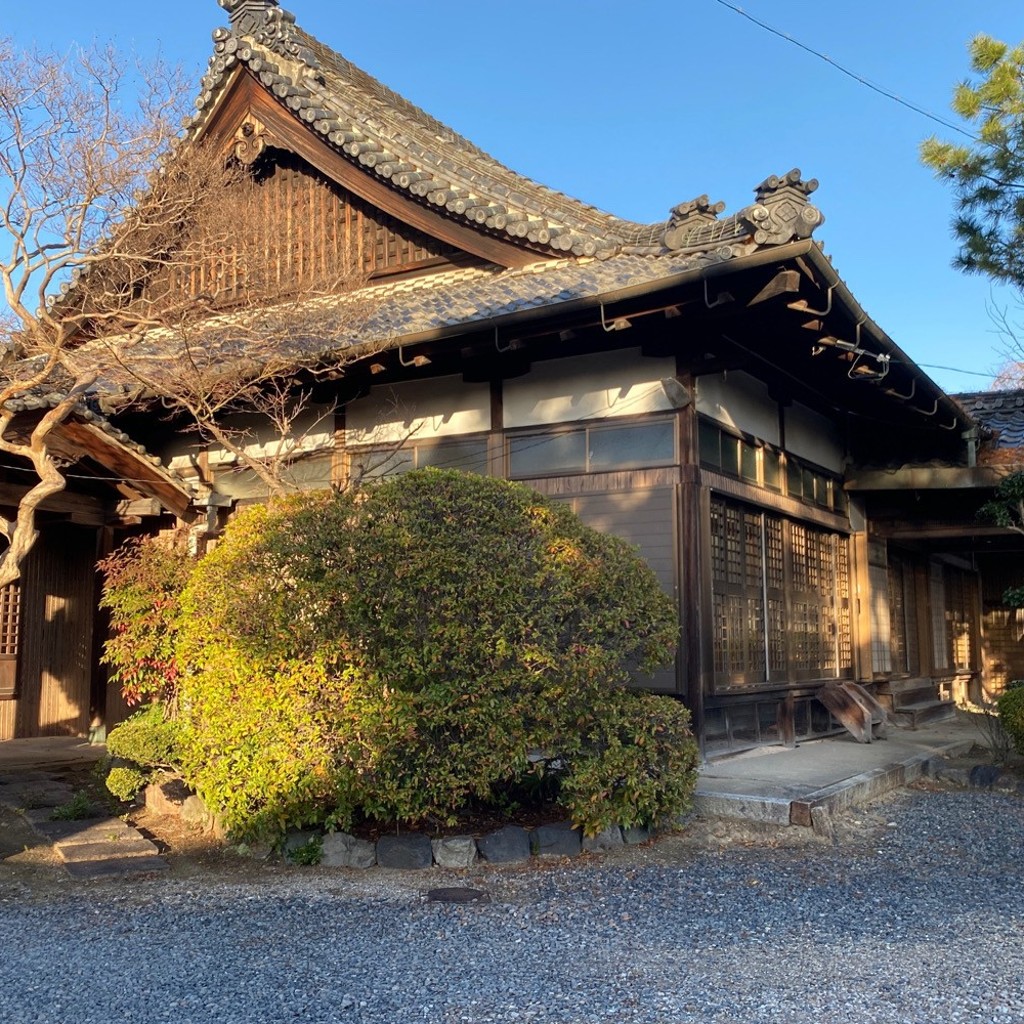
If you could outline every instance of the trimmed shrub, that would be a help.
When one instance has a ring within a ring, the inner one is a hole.
[[[110,611],[111,635],[104,645],[103,662],[111,669],[110,680],[120,688],[129,706],[153,700],[173,703],[178,677],[178,667],[174,651],[178,622],[178,599],[194,563],[182,549],[167,544],[163,539],[149,537],[128,541],[98,565],[105,577],[100,605]]]
[[[149,775],[135,768],[124,766],[115,766],[108,771],[105,781],[106,789],[119,800],[125,802],[133,801],[141,790],[146,786],[149,780]]]
[[[186,668],[181,687],[185,777],[237,834],[280,831],[325,819],[344,827],[355,813],[409,823],[452,819],[467,803],[490,800],[496,789],[543,770],[530,751],[555,752],[563,763],[562,791],[578,822],[593,833],[612,821],[647,822],[681,812],[692,789],[695,754],[684,709],[673,700],[624,691],[632,670],[647,671],[670,659],[678,632],[674,609],[650,570],[627,544],[584,527],[570,509],[515,483],[445,471],[412,472],[359,495],[305,495],[244,511],[231,524],[218,547],[199,564],[181,600],[179,657]]]
[[[1017,686],[1006,690],[999,698],[997,704],[1000,722],[1011,739],[1018,754],[1024,755],[1024,686]]]
[[[107,740],[107,750],[109,755],[135,764],[142,768],[157,769],[176,767],[179,759],[180,730],[177,722],[165,717],[165,706],[159,703],[152,703],[112,729]]]

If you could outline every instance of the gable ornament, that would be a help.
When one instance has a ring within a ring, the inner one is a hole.
[[[314,53],[298,39],[295,15],[279,6],[278,0],[218,0],[218,4],[227,11],[231,25],[231,34],[237,37],[249,37],[257,44],[282,56],[316,69],[319,65]],[[218,41],[218,32],[213,37]]]

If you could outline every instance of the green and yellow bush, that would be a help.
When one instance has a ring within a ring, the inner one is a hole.
[[[1017,753],[1024,756],[1024,685],[1019,684],[1007,689],[998,699],[997,706],[1000,721],[1004,729],[1009,736]]]
[[[672,699],[626,691],[631,671],[648,670],[671,659],[677,631],[674,609],[648,568],[627,544],[584,527],[569,509],[514,483],[451,472],[420,470],[356,495],[306,495],[246,510],[234,519],[218,547],[199,564],[182,596],[176,657],[184,669],[180,684],[181,759],[185,777],[238,837],[253,837],[315,822],[346,826],[357,816],[414,823],[453,819],[466,804],[483,803],[551,763],[558,763],[562,801],[589,833],[613,822],[646,823],[680,814],[692,793],[696,755],[685,709]]]
[[[167,706],[155,701],[113,728],[107,738],[107,753],[109,758],[123,763],[112,765],[106,773],[106,788],[119,799],[130,800],[161,770],[178,768],[181,756],[181,729],[177,720],[167,717]]]

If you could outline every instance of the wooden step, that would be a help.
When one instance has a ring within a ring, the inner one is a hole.
[[[951,700],[931,699],[901,706],[896,710],[890,713],[893,722],[910,729],[915,730],[925,725],[955,719],[955,702]]]
[[[939,695],[936,683],[931,678],[911,678],[907,679],[890,680],[878,684],[877,690],[881,701],[893,710],[898,711],[906,707],[938,699]]]

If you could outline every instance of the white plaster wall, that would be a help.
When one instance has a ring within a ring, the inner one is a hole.
[[[696,404],[698,412],[734,430],[752,435],[777,447],[780,442],[778,404],[769,397],[767,386],[756,378],[742,371],[730,371],[698,377],[696,384]]]
[[[384,444],[397,442],[411,437],[417,439],[442,437],[490,430],[490,385],[465,383],[460,375],[372,388],[368,396],[353,401],[346,405],[346,441],[350,444]]]
[[[246,431],[247,441],[242,447],[246,454],[255,459],[272,459],[333,448],[334,441],[334,411],[328,406],[314,406],[304,410],[291,425],[291,429],[286,437],[282,438],[268,418],[261,415],[237,414],[226,418],[224,426],[236,431]],[[209,452],[209,465],[214,466],[233,461],[235,457],[230,453],[211,444]]]
[[[839,473],[844,470],[845,448],[840,427],[836,423],[798,403],[794,403],[784,409],[785,437],[786,450],[821,467]]]
[[[565,358],[536,363],[527,375],[505,382],[503,396],[503,421],[506,428],[526,427],[665,411],[673,408],[660,384],[661,380],[675,375],[675,363],[673,358],[645,358],[637,348],[589,356]]]

